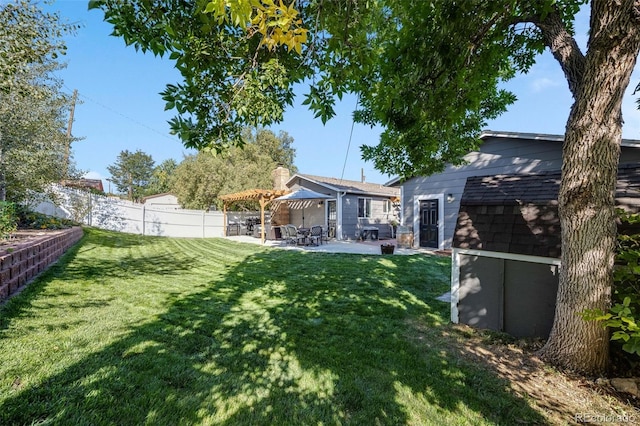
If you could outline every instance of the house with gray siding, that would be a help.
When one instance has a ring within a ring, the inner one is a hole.
[[[459,166],[448,165],[443,172],[427,176],[418,176],[402,181],[396,178],[385,185],[400,188],[400,218],[401,224],[412,228],[414,246],[438,249],[447,249],[451,248],[462,196],[468,178],[478,176],[527,174],[561,170],[562,160],[562,145],[564,137],[559,135],[507,132],[485,131],[480,136],[482,143],[477,151],[471,152],[464,157],[465,163]],[[623,139],[620,164],[640,163],[640,141]]]
[[[398,221],[400,194],[400,189],[396,187],[390,187],[380,184],[303,174],[298,173],[290,177],[286,182],[286,188],[295,190],[301,187],[329,196],[330,198],[307,203],[301,208],[293,208],[288,211],[288,222],[298,226],[303,224],[307,227],[314,225],[320,225],[328,229],[328,237],[343,240],[351,240],[365,237],[388,238],[392,236],[392,222]]]

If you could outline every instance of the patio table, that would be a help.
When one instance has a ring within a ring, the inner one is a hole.
[[[310,228],[299,228],[297,229],[298,235],[298,245],[302,239],[302,245],[309,245],[310,243],[309,234],[310,236]]]

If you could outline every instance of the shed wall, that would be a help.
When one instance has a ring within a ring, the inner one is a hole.
[[[459,322],[476,327],[506,332],[517,337],[534,337],[547,338],[553,322],[558,282],[558,265],[531,262],[504,258],[459,254],[459,281],[457,291],[457,306]]]

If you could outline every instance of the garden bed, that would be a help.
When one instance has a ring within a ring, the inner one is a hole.
[[[13,234],[11,238],[2,242],[0,246],[0,303],[21,290],[25,285],[58,259],[68,249],[81,239],[83,232],[81,226],[67,229],[42,231],[34,230],[21,230]]]

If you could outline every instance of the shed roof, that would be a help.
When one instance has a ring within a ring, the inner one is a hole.
[[[560,257],[561,233],[557,202],[560,180],[560,171],[523,175],[500,175],[468,178],[462,198],[452,247],[479,249],[493,251],[550,257]],[[632,211],[640,211],[640,168],[636,165],[627,165],[619,167],[616,194],[616,205]]]
[[[158,198],[169,196],[174,197],[177,199],[177,195],[176,195],[172,193],[167,192],[163,193],[160,193],[146,196],[141,199],[142,203],[145,203],[146,201]]]

